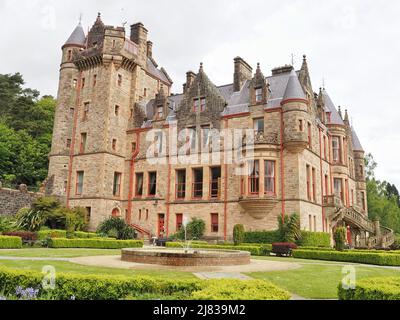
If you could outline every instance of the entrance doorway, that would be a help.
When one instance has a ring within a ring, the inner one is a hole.
[[[159,214],[158,217],[158,237],[160,238],[164,238],[165,234],[165,214]]]

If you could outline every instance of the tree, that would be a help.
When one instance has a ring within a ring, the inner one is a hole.
[[[244,227],[242,224],[238,224],[234,226],[233,233],[234,244],[237,245],[241,245],[239,244],[243,243],[244,239],[245,228]]]

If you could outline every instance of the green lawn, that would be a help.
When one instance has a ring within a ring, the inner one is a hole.
[[[117,249],[62,249],[40,248],[26,248],[24,249],[14,249],[10,250],[6,249],[0,249],[0,256],[17,257],[26,257],[49,258],[71,258],[89,256],[115,255],[121,254],[121,250]]]
[[[337,286],[345,276],[342,272],[344,263],[339,264],[335,262],[318,261],[312,260],[307,261],[298,259],[267,258],[263,259],[291,262],[297,262],[302,264],[302,267],[298,269],[285,271],[248,273],[248,275],[254,278],[268,280],[280,287],[290,292],[305,298],[314,299],[337,299]],[[368,277],[400,276],[400,270],[396,269],[378,267],[354,265],[356,272],[356,280]],[[347,263],[344,265],[353,265]]]

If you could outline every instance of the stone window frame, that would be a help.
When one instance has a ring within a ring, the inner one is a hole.
[[[256,159],[248,161],[248,194],[251,196],[258,196],[260,195],[261,187],[260,181],[261,173],[260,163],[260,159]],[[256,186],[257,191],[252,191],[254,186],[255,188]],[[258,175],[257,172],[256,168],[257,166],[258,168]],[[256,166],[256,162],[258,165]]]
[[[218,233],[219,231],[219,214],[217,213],[212,213],[210,214],[211,222],[211,233]]]
[[[88,136],[87,132],[82,132],[80,135],[80,139],[79,154],[84,154],[86,152],[87,140]]]
[[[253,127],[255,135],[266,132],[265,131],[265,117],[256,117],[258,118],[253,118]],[[259,125],[259,121],[262,121],[262,127],[260,130]]]
[[[84,182],[84,175],[86,173],[82,170],[80,170],[76,172],[76,181],[75,194],[76,196],[80,196],[83,194]]]
[[[306,165],[306,185],[307,197],[308,201],[312,201],[311,186],[311,165],[307,164]]]
[[[114,172],[113,189],[113,196],[116,197],[120,197],[122,192],[121,193],[122,181],[122,174],[123,173],[115,171],[117,172]]]
[[[135,185],[134,197],[137,198],[142,198],[144,194],[144,173],[142,172],[136,172],[135,175],[135,180],[134,187]],[[138,176],[141,176],[141,194],[138,194]]]
[[[204,95],[203,97],[194,98],[193,101],[193,112],[197,113],[198,112],[204,112],[206,109],[207,99]],[[200,104],[199,106],[199,102],[200,100]]]
[[[152,198],[156,196],[157,194],[157,171],[149,171],[147,175],[148,179],[147,190],[147,196],[148,198]],[[155,182],[152,182],[151,179],[152,175],[155,175]],[[154,193],[150,193],[152,189],[152,186],[154,186]]]
[[[264,193],[267,195],[275,197],[276,195],[276,177],[277,169],[276,171],[277,164],[275,160],[264,159]],[[272,192],[267,190],[267,179],[273,179],[273,190]],[[273,175],[271,176],[268,175],[267,164],[269,163],[273,163]]]
[[[204,168],[202,167],[195,167],[197,168],[192,168],[192,189],[191,196],[192,200],[199,200],[203,199],[204,195]],[[202,173],[202,177],[201,181],[197,181],[196,177],[195,176],[196,171],[200,171],[200,169]],[[199,194],[201,190],[201,197],[200,195],[196,195],[196,192],[199,192]],[[201,183],[201,189],[196,187],[198,186],[196,185],[200,185]]]
[[[221,198],[222,190],[222,166],[218,165],[216,166],[210,166],[209,168],[210,172],[209,174],[210,180],[209,195],[210,199],[219,199]],[[219,169],[220,171],[220,175],[218,179],[217,180],[213,179],[213,170],[216,170],[214,169]],[[217,188],[215,188],[215,185],[217,185]],[[216,193],[214,192],[217,191]]]
[[[256,87],[254,90],[255,102],[256,104],[260,104],[263,103],[264,99],[264,91],[262,87]]]
[[[176,200],[183,200],[186,198],[187,192],[187,171],[184,167],[183,169],[176,169],[175,172],[175,196]],[[179,180],[179,173],[185,172],[185,176],[184,183],[180,183]],[[180,190],[180,186],[184,186],[184,189]]]
[[[181,213],[177,213],[175,214],[176,218],[176,222],[175,226],[176,228],[176,232],[180,232],[178,231],[182,228],[183,224],[183,214]]]

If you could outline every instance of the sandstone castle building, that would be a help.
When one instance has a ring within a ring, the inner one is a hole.
[[[354,130],[350,124],[348,112],[336,107],[325,89],[313,90],[305,55],[300,71],[289,65],[276,68],[267,77],[259,65],[254,69],[240,57],[234,59],[232,84],[216,86],[207,76],[206,67],[201,64],[197,73],[188,71],[182,94],[171,94],[172,81],[165,69],[158,66],[152,52],[153,45],[143,24],[139,23],[132,25],[128,36],[124,28],[105,25],[99,16],[86,36],[81,24],[77,27],[62,48],[58,98],[47,186],[48,193],[63,198],[68,206],[87,207],[92,230],[108,216],[121,216],[134,226],[141,236],[165,236],[173,234],[181,227],[184,217],[197,217],[206,221],[206,236],[211,239],[230,239],[234,224],[243,224],[247,230],[273,230],[277,228],[277,218],[297,213],[301,216],[301,229],[310,231],[331,233],[338,224],[348,226],[349,242],[355,245],[384,245],[392,241],[392,232],[368,220],[367,196],[364,169],[364,151]],[[216,143],[212,133],[230,130],[248,132],[238,140],[241,146],[227,144],[226,135]],[[177,151],[172,151],[172,132],[178,132]],[[230,154],[242,155],[238,161],[228,160]],[[175,161],[177,155],[186,156],[190,161]],[[219,162],[210,160],[217,151]]]

